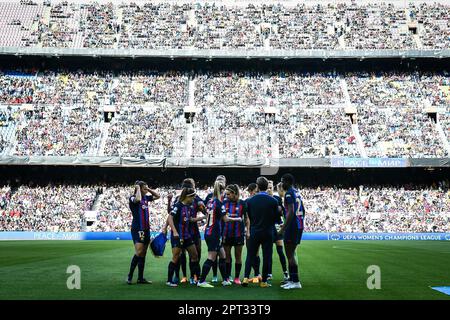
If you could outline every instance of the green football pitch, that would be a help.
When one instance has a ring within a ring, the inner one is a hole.
[[[179,299],[230,299],[235,300],[258,299],[450,299],[450,296],[431,289],[432,286],[450,286],[450,242],[430,241],[303,241],[298,250],[300,276],[303,288],[298,290],[284,290],[279,287],[281,279],[281,269],[277,254],[274,249],[274,277],[271,288],[260,288],[255,283],[246,288],[238,286],[224,287],[218,285],[214,288],[208,289],[187,285],[171,288],[166,286],[167,268],[170,257],[170,244],[168,243],[164,257],[158,259],[149,254],[146,263],[145,277],[153,281],[153,285],[126,285],[125,280],[133,250],[132,241],[2,241],[0,245],[0,299]],[[81,273],[81,290],[69,290],[66,283],[71,274],[66,273],[69,265],[79,266]],[[379,266],[380,272],[381,289],[367,289],[367,280],[372,275],[367,273],[367,268],[373,265]]]

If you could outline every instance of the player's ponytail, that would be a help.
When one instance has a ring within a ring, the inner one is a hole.
[[[214,184],[214,198],[221,199],[223,191],[224,191],[225,187],[222,181],[216,181]]]

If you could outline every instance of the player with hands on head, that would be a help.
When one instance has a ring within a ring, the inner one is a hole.
[[[146,182],[138,180],[135,184],[134,194],[129,199],[129,207],[133,216],[132,221],[131,232],[135,250],[135,254],[131,261],[130,270],[126,282],[131,285],[134,271],[137,265],[138,269],[138,277],[137,284],[151,284],[152,282],[145,279],[144,276],[145,261],[146,255],[150,241],[149,203],[160,198],[159,193],[154,190],[149,188]]]

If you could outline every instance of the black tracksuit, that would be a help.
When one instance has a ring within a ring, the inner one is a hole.
[[[250,236],[247,245],[247,255],[245,269],[245,278],[249,278],[252,266],[256,257],[257,250],[260,244],[263,251],[263,256],[262,281],[266,283],[270,265],[272,264],[273,241],[273,229],[275,224],[280,222],[280,216],[278,210],[278,203],[276,199],[264,192],[260,192],[247,200],[247,213],[250,220]]]

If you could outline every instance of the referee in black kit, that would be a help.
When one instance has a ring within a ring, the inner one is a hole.
[[[250,230],[246,231],[250,233],[248,240],[247,247],[247,255],[245,267],[245,273],[242,286],[248,286],[251,268],[256,258],[256,254],[259,247],[261,245],[263,253],[262,281],[259,286],[264,288],[272,286],[267,282],[269,267],[272,262],[273,242],[273,228],[276,223],[281,223],[278,208],[278,201],[267,193],[268,185],[268,180],[264,177],[260,177],[255,181],[259,189],[259,193],[247,200],[247,211],[250,222]]]

